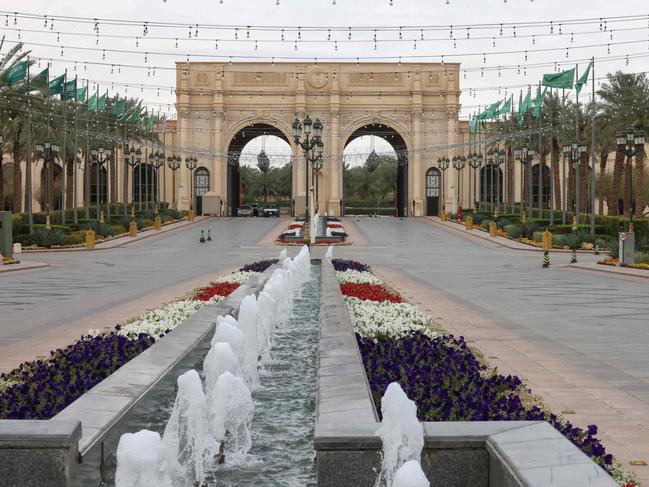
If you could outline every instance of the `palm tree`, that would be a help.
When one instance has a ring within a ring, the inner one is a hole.
[[[618,71],[612,74],[607,74],[607,80],[597,92],[601,100],[599,107],[599,116],[616,131],[630,127],[640,130],[646,130],[649,118],[649,80],[644,73],[637,74]],[[617,214],[618,201],[625,199],[622,190],[622,177],[625,172],[626,185],[630,184],[632,171],[631,161],[627,161],[626,168],[624,162],[624,155],[621,151],[616,150],[612,192],[609,204],[609,214]],[[642,213],[645,205],[643,185],[644,177],[644,153],[636,157],[636,204],[635,213]],[[630,202],[625,202],[624,208],[630,207]]]

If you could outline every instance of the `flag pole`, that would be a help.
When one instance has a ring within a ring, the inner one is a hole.
[[[26,163],[26,182],[27,190],[26,207],[28,215],[29,233],[33,234],[34,229],[33,214],[33,208],[32,201],[33,197],[32,180],[32,123],[31,102],[29,92],[29,80],[30,60],[28,55],[27,58],[27,90],[26,94],[27,100],[27,116],[28,120],[27,127],[27,140]]]
[[[101,194],[100,173],[100,166],[99,161],[96,161],[96,219],[98,223],[100,219]],[[99,105],[99,86],[97,82],[96,89],[96,99],[95,112],[99,112],[98,111]],[[99,114],[97,113],[97,133],[99,133]]]
[[[77,101],[78,79],[77,75],[75,75],[74,90],[74,133],[75,133],[73,149],[73,177],[72,181],[73,187],[73,223],[76,224],[78,223],[77,194],[77,165],[76,161],[78,144],[77,115]]]
[[[596,220],[595,216],[596,190],[596,165],[595,160],[596,136],[595,119],[596,115],[595,106],[595,59],[593,55],[591,62],[592,90],[591,115],[591,159],[592,163],[591,176],[591,234],[595,236],[595,226]]]
[[[60,157],[62,172],[62,192],[60,202],[61,200],[61,224],[65,226],[66,220],[66,212],[67,200],[66,196],[67,188],[67,162],[66,145],[67,135],[66,130],[67,116],[66,95],[67,73],[67,68],[64,73],[63,88],[61,94],[63,122],[63,132],[62,151]]]
[[[84,164],[84,216],[86,220],[90,220],[90,175],[91,167],[90,162],[89,139],[89,119],[90,115],[89,110],[89,82],[86,78],[86,111],[85,115],[86,119],[85,145]]]
[[[565,225],[567,224],[567,209],[568,203],[567,172],[566,158],[564,155],[563,159],[562,184],[562,224]],[[561,131],[565,130],[565,88],[562,88],[562,98],[561,102],[562,110],[562,124]]]
[[[554,190],[554,170],[553,165],[555,154],[554,137],[553,114],[554,92],[552,88],[550,90],[550,138],[549,136],[550,152],[549,177],[550,181],[549,190],[550,190],[549,197],[550,223],[550,226],[554,226],[555,199]]]
[[[539,111],[538,116],[539,120],[538,129],[539,127],[538,146],[539,167],[538,170],[538,188],[537,193],[539,209],[539,218],[543,218],[543,168],[545,160],[544,154],[542,154],[543,147],[542,142],[542,108],[543,98],[541,81],[539,80],[537,98],[541,99],[536,101],[539,105]]]
[[[580,214],[580,175],[581,155],[578,151],[578,157],[575,163],[574,180],[575,185],[574,198],[574,208],[575,224],[579,226]],[[579,148],[579,92],[575,90],[576,103],[575,104],[575,115],[576,119],[575,134],[577,145]],[[578,79],[578,65],[575,66],[575,79]]]
[[[124,172],[124,191],[123,195],[124,211],[124,215],[127,215],[128,197],[128,175],[129,173],[128,168],[129,166],[126,153],[126,149],[128,145],[127,130],[128,117],[126,115],[126,97],[125,99],[124,122],[124,140],[123,144]]]
[[[107,157],[106,164],[106,174],[107,178],[106,187],[106,196],[107,210],[106,215],[109,221],[111,217],[111,202],[112,190],[113,190],[111,182],[112,174],[112,162],[113,152],[111,146],[111,155]],[[106,117],[106,135],[107,145],[110,146],[111,145],[110,134],[110,115],[107,109],[108,89],[106,89],[105,99],[104,110]]]
[[[532,159],[526,163],[528,174],[528,208],[527,217],[532,219],[533,209],[533,201],[532,178]],[[533,111],[529,118],[529,143],[528,147],[531,147],[532,143],[533,117]],[[530,94],[530,100],[531,98],[531,85],[528,85],[528,90]]]

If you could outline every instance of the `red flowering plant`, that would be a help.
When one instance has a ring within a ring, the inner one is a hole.
[[[383,286],[378,284],[345,282],[341,284],[341,291],[346,296],[355,297],[364,300],[378,301],[380,302],[387,301],[395,303],[399,303],[403,301],[399,295],[391,292]]]
[[[292,223],[294,224],[290,224],[288,227],[289,230],[294,230],[300,228],[302,228],[303,225],[296,223]]]
[[[195,296],[195,299],[201,301],[208,301],[215,296],[221,296],[226,297],[239,287],[241,283],[235,282],[219,282],[217,283],[211,283],[210,286],[205,287],[198,290]]]
[[[343,228],[343,226],[339,223],[328,223],[328,227],[333,229],[336,228]]]

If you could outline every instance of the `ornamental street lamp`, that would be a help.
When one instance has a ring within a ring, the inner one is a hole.
[[[442,191],[441,195],[442,199],[442,211],[445,211],[445,187],[444,183],[445,179],[445,171],[449,168],[450,162],[449,158],[444,156],[445,157],[438,158],[437,163],[438,168],[441,170],[442,176],[441,185]]]
[[[464,168],[467,162],[466,157],[457,155],[452,158],[452,166],[456,169],[457,173],[457,194],[458,208],[461,208],[460,189],[460,173]]]
[[[587,147],[585,143],[580,143],[576,141],[573,141],[563,146],[562,150],[565,164],[567,161],[570,165],[574,175],[574,225],[579,225],[579,193],[580,165],[581,162],[584,158],[587,152]]]
[[[176,171],[180,168],[182,163],[182,159],[177,155],[167,156],[167,165],[172,171],[172,185],[173,189],[172,200],[172,205],[175,210],[177,210],[176,193]]]
[[[323,167],[324,163],[322,155],[323,155],[324,144],[321,139],[317,144],[316,148],[317,154],[316,161],[312,165],[312,185],[315,179],[315,207],[314,211],[319,213],[319,174]]]
[[[490,148],[487,154],[487,161],[490,167],[491,165],[490,176],[491,176],[490,183],[490,188],[492,207],[496,216],[500,209],[500,202],[501,198],[500,193],[500,166],[505,162],[505,149],[494,148]],[[494,197],[493,191],[494,181],[494,172],[496,180],[495,184],[496,188],[495,199],[495,206],[493,205]]]
[[[324,145],[322,141],[322,134],[323,126],[321,122],[318,118],[313,123],[309,115],[307,115],[301,123],[296,117],[292,125],[294,140],[303,150],[305,158],[305,221],[312,221],[314,206],[313,202],[309,203],[307,193],[313,199],[313,185],[309,188],[309,162],[313,167],[321,163]],[[310,242],[315,244],[315,236],[311,230]]]
[[[53,191],[53,166],[60,149],[59,145],[56,142],[46,141],[43,143],[37,143],[35,147],[38,158],[42,158],[44,162],[44,166],[47,165],[46,178],[46,196],[45,200],[46,206],[46,212],[48,219],[50,216],[50,210],[52,205]]]
[[[101,194],[100,175],[101,169],[108,161],[112,154],[112,149],[101,146],[91,150],[91,159],[96,165],[96,216],[98,221],[100,221]],[[107,207],[107,215],[110,219],[110,209]],[[107,194],[107,187],[106,192]]]
[[[155,192],[153,196],[155,204],[155,212],[158,213],[159,199],[159,193],[160,195],[159,186],[159,170],[164,164],[164,153],[157,149],[156,152],[151,154],[149,157],[151,165],[155,168],[155,175],[156,179]]]
[[[523,217],[524,207],[524,168],[529,165],[528,182],[528,215],[531,215],[532,203],[532,176],[531,163],[536,153],[534,148],[525,146],[514,148],[514,158],[519,161],[521,165],[521,183],[520,192],[521,202],[520,213]]]
[[[193,211],[194,196],[193,191],[193,172],[197,165],[197,157],[189,156],[185,158],[185,162],[186,166],[189,170],[190,178],[190,215],[192,215]]]
[[[474,208],[478,209],[477,208],[478,203],[477,186],[478,169],[482,166],[484,160],[483,153],[474,152],[469,154],[467,158],[470,166],[473,170],[473,198]],[[471,184],[469,184],[469,192],[471,192]]]
[[[616,142],[620,151],[623,151],[627,159],[627,182],[628,188],[629,228],[629,232],[633,232],[633,218],[635,210],[633,200],[633,183],[632,158],[644,150],[645,137],[643,131],[634,131],[631,127],[625,132],[621,131],[616,134]],[[637,156],[636,158],[637,165]]]
[[[141,163],[141,158],[142,152],[140,147],[138,145],[137,150],[133,145],[129,146],[127,142],[124,147],[125,170],[124,181],[124,214],[127,215],[128,189],[129,172],[128,170],[129,166],[133,168]],[[132,205],[134,204],[134,186],[133,184]]]

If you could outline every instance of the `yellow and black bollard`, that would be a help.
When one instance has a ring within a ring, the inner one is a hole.
[[[578,263],[577,262],[577,254],[576,249],[572,249],[571,254],[571,259],[570,264]]]
[[[599,244],[596,240],[594,248],[594,255],[600,255],[600,249]]]
[[[472,231],[473,229],[473,221],[472,216],[468,216],[465,220],[465,226],[467,231]]]
[[[201,243],[205,243],[206,242],[204,230],[201,230],[199,242]]]
[[[94,249],[95,247],[95,232],[91,229],[89,228],[86,234],[85,241],[85,248],[88,249]]]
[[[497,236],[497,226],[496,222],[492,220],[489,224],[489,236],[492,237],[492,238]]]
[[[542,240],[542,247],[544,251],[543,263],[542,268],[550,268],[550,258],[549,253],[552,248],[552,235],[550,231],[546,229],[543,235]]]
[[[207,241],[212,241],[211,230],[212,229],[208,229],[207,236]]]
[[[138,233],[137,224],[135,220],[133,219],[132,219],[129,226],[129,236],[132,237],[136,237]]]

